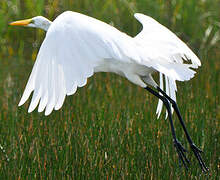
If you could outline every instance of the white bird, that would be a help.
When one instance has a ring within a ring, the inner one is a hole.
[[[27,100],[32,92],[34,91],[28,112],[32,112],[39,104],[38,109],[39,113],[45,110],[45,115],[49,115],[53,109],[57,110],[62,107],[66,95],[71,95],[75,93],[78,87],[84,86],[87,82],[87,78],[91,77],[95,72],[113,72],[126,78],[133,83],[146,89],[159,98],[157,110],[158,118],[161,112],[163,102],[166,107],[171,126],[174,143],[180,159],[186,167],[189,162],[184,153],[185,150],[176,137],[172,121],[170,103],[171,103],[182,125],[188,141],[204,172],[208,170],[203,161],[200,155],[201,151],[193,143],[187,132],[176,103],[176,81],[184,81],[189,80],[194,77],[195,71],[191,68],[196,68],[201,65],[200,61],[196,55],[191,51],[187,45],[168,29],[149,16],[137,13],[133,16],[143,25],[143,29],[137,36],[133,37],[121,32],[112,26],[96,19],[76,12],[67,11],[60,15],[52,22],[42,16],[38,16],[30,19],[12,22],[10,25],[20,25],[30,27],[40,28],[47,31],[46,36],[41,46],[35,63],[21,100],[19,106],[23,105]],[[153,80],[152,74],[157,72],[160,73],[160,86]],[[149,87],[150,86],[156,88],[159,93]],[[164,88],[164,80],[166,84]]]

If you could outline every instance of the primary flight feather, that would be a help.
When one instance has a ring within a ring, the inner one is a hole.
[[[33,96],[28,111],[31,112],[38,106],[38,111],[41,112],[45,110],[45,115],[49,115],[53,110],[59,110],[62,106],[66,95],[71,95],[75,93],[78,87],[86,85],[88,78],[92,76],[95,72],[113,72],[126,78],[133,83],[144,88],[154,95],[159,98],[157,110],[158,118],[162,110],[162,103],[166,106],[167,113],[170,123],[175,146],[182,162],[187,167],[188,160],[184,155],[185,150],[176,137],[171,116],[171,111],[174,110],[177,114],[192,149],[204,171],[208,170],[200,156],[201,151],[194,145],[186,129],[176,103],[176,80],[181,81],[185,81],[194,77],[195,71],[191,69],[196,68],[201,65],[200,61],[196,55],[191,51],[187,45],[168,29],[149,16],[137,13],[133,16],[143,25],[142,31],[135,37],[131,37],[110,25],[88,16],[75,12],[67,11],[60,15],[52,22],[42,16],[38,16],[31,19],[13,22],[11,25],[19,25],[31,27],[40,28],[47,31],[46,36],[41,46],[35,63],[22,97],[20,101],[19,106],[23,105],[27,100],[33,91]],[[152,74],[157,72],[160,73],[160,86],[152,79]],[[159,93],[150,88],[149,86],[156,88]],[[173,109],[169,106],[171,102]]]

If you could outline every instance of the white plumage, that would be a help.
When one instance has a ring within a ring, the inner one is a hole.
[[[86,86],[87,78],[92,76],[95,72],[113,72],[125,77],[130,81],[142,87],[149,85],[157,87],[156,82],[152,79],[151,74],[155,72],[160,72],[160,88],[165,91],[172,99],[176,101],[176,80],[183,81],[191,79],[195,73],[191,68],[196,68],[201,65],[200,61],[197,57],[178,37],[165,27],[150,17],[139,13],[135,14],[135,18],[143,24],[143,30],[135,37],[131,37],[126,34],[107,24],[98,20],[79,13],[67,11],[58,16],[53,22],[37,17],[33,18],[29,26],[34,27],[38,27],[47,30],[46,36],[41,46],[34,66],[19,105],[20,106],[26,102],[33,90],[34,92],[28,112],[33,111],[39,103],[38,111],[41,112],[45,109],[45,115],[49,115],[53,109],[57,110],[62,107],[66,95],[71,95],[75,93],[78,87]],[[157,113],[159,118],[162,108],[162,101],[158,102]],[[186,61],[191,61],[186,64],[183,63]],[[162,82],[165,81],[165,86]]]

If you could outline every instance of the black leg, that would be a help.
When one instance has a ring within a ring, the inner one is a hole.
[[[198,161],[203,171],[206,172],[208,171],[208,169],[205,164],[203,160],[202,159],[201,155],[200,155],[202,152],[193,142],[187,130],[181,115],[178,107],[176,102],[167,95],[163,90],[158,87],[157,86],[158,91],[163,94],[163,96],[169,100],[173,107],[183,128],[185,134],[192,150]]]
[[[166,97],[160,95],[159,93],[148,87],[144,88],[149,91],[149,92],[157,97],[162,100],[167,110],[170,124],[171,128],[171,130],[173,138],[174,145],[177,151],[179,158],[184,165],[187,170],[188,168],[187,164],[189,164],[189,160],[186,157],[184,153],[186,152],[185,148],[183,147],[181,143],[177,140],[175,131],[172,119],[171,109],[170,104]]]

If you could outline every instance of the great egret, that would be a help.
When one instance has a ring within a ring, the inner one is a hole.
[[[203,171],[208,171],[200,155],[202,151],[194,145],[187,131],[177,106],[176,102],[176,80],[181,81],[185,81],[191,79],[195,73],[191,68],[196,68],[201,65],[200,61],[196,55],[178,37],[165,27],[152,18],[148,16],[138,13],[134,15],[136,19],[142,23],[144,29],[135,37],[131,37],[126,34],[107,24],[91,17],[75,12],[66,11],[60,15],[52,22],[42,16],[38,16],[30,19],[12,22],[10,25],[14,25],[40,28],[47,31],[46,36],[41,46],[33,69],[20,102],[19,106],[23,105],[29,97],[32,91],[34,91],[30,106],[28,112],[32,112],[36,108],[39,102],[38,112],[42,112],[46,107],[45,115],[49,115],[53,109],[58,110],[63,104],[66,95],[71,95],[75,93],[78,87],[84,86],[87,82],[87,78],[91,77],[95,72],[112,72],[125,77],[131,82],[144,88],[154,95],[159,98],[157,113],[159,117],[162,109],[162,103],[165,105],[170,123],[174,144],[180,159],[187,169],[189,162],[184,153],[187,152],[178,140],[177,140],[171,115],[171,104],[179,119],[191,148],[199,162]],[[160,72],[160,86],[153,80],[152,74],[156,72]],[[150,85],[159,91],[158,92],[149,87]],[[164,78],[166,83],[166,89],[163,84]]]

